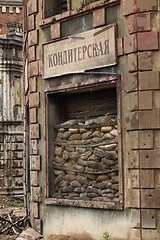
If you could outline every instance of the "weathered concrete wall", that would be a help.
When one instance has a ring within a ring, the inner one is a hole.
[[[97,240],[106,231],[112,233],[113,239],[131,239],[136,240],[159,239],[159,234],[158,230],[160,225],[159,214],[159,194],[160,190],[159,185],[159,164],[158,159],[160,146],[159,145],[159,95],[160,91],[159,78],[159,73],[160,67],[158,63],[160,60],[159,49],[160,1],[152,0],[142,1],[138,0],[110,1],[98,8],[98,1],[89,6],[78,11],[69,11],[47,19],[43,19],[41,9],[42,1],[29,0],[28,3],[24,2],[24,7],[28,9],[28,17],[24,20],[28,22],[28,29],[25,21],[26,30],[28,37],[24,43],[25,49],[29,54],[28,59],[28,75],[25,79],[25,87],[26,91],[25,104],[27,104],[29,98],[30,118],[30,135],[28,138],[30,148],[31,192],[30,202],[32,221],[34,227],[45,234],[68,234],[73,235],[77,234],[78,239],[90,239]],[[45,107],[44,94],[44,90],[50,87],[72,85],[81,82],[83,79],[75,76],[65,76],[47,80],[42,80],[42,43],[55,39],[89,30],[95,27],[104,25],[117,22],[118,28],[117,50],[118,58],[118,63],[116,67],[110,67],[102,70],[112,73],[117,73],[121,75],[122,113],[122,134],[121,151],[123,155],[123,165],[124,209],[120,211],[114,210],[92,209],[58,206],[54,206],[44,199],[47,197],[45,188],[47,183],[46,176],[47,171],[45,141],[47,141],[44,131],[45,127],[45,120],[44,111]],[[25,130],[27,133],[27,125]]]
[[[129,210],[120,212],[119,211],[111,210],[110,211],[96,210],[76,208],[61,207],[61,209],[58,207],[52,207],[49,211],[43,209],[41,211],[42,214],[44,214],[44,221],[43,219],[44,227],[44,234],[48,235],[49,233],[56,234],[64,234],[75,237],[80,240],[91,240],[100,239],[105,231],[109,232],[114,238],[119,240],[126,239],[138,239],[134,232],[132,234],[131,228],[132,224],[131,223],[131,214]],[[47,215],[44,213],[47,211]],[[52,219],[54,215],[54,220]]]

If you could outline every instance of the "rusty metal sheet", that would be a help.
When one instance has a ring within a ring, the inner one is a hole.
[[[42,235],[41,235],[36,231],[32,228],[28,227],[30,228],[28,228],[21,233],[15,240],[37,240],[42,238]]]

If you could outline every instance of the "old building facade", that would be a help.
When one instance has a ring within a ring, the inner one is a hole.
[[[0,194],[4,194],[16,196],[23,195],[23,125],[23,89],[22,72],[23,68],[22,59],[22,39],[23,35],[22,22],[22,1],[11,1],[5,0],[0,2],[0,174]]]
[[[159,160],[160,146],[159,142],[160,134],[160,64],[159,39],[160,19],[160,0],[116,0],[98,1],[90,0],[82,1],[76,0],[58,1],[44,0],[29,0],[23,1],[24,13],[24,86],[25,96],[24,100],[25,110],[25,197],[31,217],[33,227],[45,235],[54,234],[61,234],[74,236],[78,239],[97,240],[106,232],[111,233],[112,239],[135,240],[159,239],[160,219],[160,205],[159,201],[160,189],[160,171]]]

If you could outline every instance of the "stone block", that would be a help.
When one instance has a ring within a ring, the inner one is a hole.
[[[130,229],[128,230],[129,238],[131,240],[141,240],[141,234],[140,229],[138,229],[134,228],[136,229],[132,228],[134,229]]]
[[[35,15],[32,15],[28,16],[27,21],[28,19],[28,31],[31,31],[35,29]]]
[[[39,218],[39,204],[38,203],[34,203],[33,201],[32,206],[32,217],[35,218]]]
[[[23,159],[23,152],[21,151],[12,151],[11,155],[12,157],[12,159]]]
[[[139,131],[139,148],[142,149],[153,149],[154,146],[153,141],[153,131],[151,130],[146,130],[144,131]]]
[[[139,13],[132,15],[128,16],[128,29],[130,34],[138,32],[150,31],[151,29],[151,17],[150,13]]]
[[[23,160],[12,160],[12,164],[13,168],[23,168]]]
[[[133,35],[125,36],[124,39],[124,53],[127,54],[137,52],[137,35],[135,34],[131,34]]]
[[[133,72],[137,71],[138,66],[137,62],[138,64],[137,59],[137,54],[129,54],[128,57],[128,68],[129,72]]]
[[[126,113],[125,120],[125,126],[127,130],[135,130],[139,128],[139,117],[137,112],[132,112],[130,113]]]
[[[132,150],[133,149],[138,149],[139,147],[138,141],[139,143],[138,136],[138,131],[130,131],[129,134],[128,142],[130,143],[128,143]]]
[[[139,166],[139,155],[138,151],[133,151],[131,150],[127,152],[127,154],[126,159],[128,164],[128,168],[132,169],[132,168],[136,169],[137,168],[138,170]]]
[[[29,87],[30,93],[38,91],[37,90],[37,78],[35,77],[31,78],[29,80]]]
[[[12,142],[23,142],[24,140],[24,136],[22,135],[18,135],[18,133],[15,137],[15,139],[12,138]]]
[[[131,73],[127,75],[124,77],[124,87],[126,92],[136,91],[137,89],[137,73]]]
[[[150,209],[155,208],[160,208],[160,200],[159,202],[160,196],[160,189],[142,189],[141,192],[141,207],[144,208]]]
[[[118,56],[122,56],[124,53],[124,49],[123,38],[117,38],[117,54]]]
[[[13,151],[18,150],[23,150],[24,148],[24,143],[12,143],[12,149]]]
[[[33,155],[38,154],[38,145],[37,140],[31,140],[30,143],[30,154]],[[35,170],[37,170],[36,168]]]
[[[29,78],[32,77],[40,75],[39,74],[39,62],[37,61],[32,61],[34,62],[30,62],[29,65],[29,73],[28,71],[29,75]]]
[[[12,173],[11,171],[12,177],[23,177],[23,169],[17,168],[12,168]],[[7,174],[8,170],[7,171],[6,173],[4,169],[4,174],[8,175],[8,172]],[[22,179],[21,178],[21,180],[22,180]]]
[[[17,177],[13,180],[15,181],[15,186],[18,187],[23,187],[23,177]]]
[[[101,9],[97,9],[93,11],[93,27],[98,27],[106,24],[106,19],[105,8],[99,8]]]
[[[138,77],[139,75],[138,79],[139,77],[139,90],[150,90],[159,89],[160,85],[159,84],[159,72],[157,71],[146,71],[144,72],[139,72]]]
[[[147,189],[151,188],[154,188],[155,186],[155,177],[154,170],[140,170],[140,174],[141,184],[140,183],[142,189],[143,188],[149,188]]]
[[[139,188],[139,183],[140,179],[139,174],[139,170],[137,169],[135,170],[130,170],[129,172],[128,187],[135,189],[133,188]]]
[[[156,220],[157,226],[160,226],[160,210],[158,209],[156,209]]]
[[[136,92],[130,92],[132,93],[128,93],[128,109],[129,111],[138,110],[138,93]]]
[[[28,60],[29,62],[36,61],[36,46],[31,46],[28,51]]]
[[[127,189],[126,202],[126,207],[133,208],[140,208],[140,193],[139,189]]]
[[[145,50],[149,51],[152,50],[157,50],[159,49],[159,45],[158,40],[159,42],[158,36],[158,32],[144,32],[142,33],[137,33],[138,49],[139,50],[144,51],[142,50],[146,51]]]
[[[30,118],[30,123],[37,123],[38,117],[37,112],[37,108],[31,108],[30,111],[30,116],[29,114]]]
[[[142,228],[156,228],[156,211],[152,209],[143,209],[141,210],[142,218]]]
[[[158,130],[154,131],[154,148],[156,149],[160,149],[160,140],[159,142],[160,136],[160,130],[156,129]]]
[[[36,219],[35,217],[32,221],[33,227],[38,233],[42,234],[42,220],[40,219]]]
[[[34,13],[37,13],[38,11],[38,1],[36,0],[29,0],[27,6],[27,14],[30,15]]]
[[[129,33],[136,33],[137,31],[137,21],[136,17],[137,19],[136,14],[132,14],[134,15],[129,15],[128,18],[128,29]]]
[[[39,32],[36,28],[36,30],[30,31],[28,34],[28,43],[29,47],[34,45],[38,45],[39,41]]]
[[[1,152],[0,155],[0,160],[4,159],[4,152]]]
[[[52,24],[51,27],[51,38],[54,39],[62,37],[61,36],[61,24],[59,23],[54,23],[56,24]]]
[[[140,209],[131,209],[131,227],[134,228],[140,228]]]
[[[160,169],[155,169],[157,170],[154,170],[155,181],[155,185],[154,185],[156,189],[160,189]]]
[[[160,127],[160,115],[159,111],[155,110],[156,111],[151,111],[152,110],[148,111],[142,111],[138,113],[139,117],[139,129],[159,129]]]
[[[137,12],[141,12],[154,11],[158,10],[157,0],[146,0],[144,1],[140,0],[136,0],[136,6],[135,11]]]
[[[31,198],[32,202],[42,202],[42,194],[41,187],[31,187]]]
[[[132,0],[123,0],[123,13],[124,15],[128,15],[132,13],[134,13],[135,9],[135,5],[134,2],[136,1]]]
[[[40,155],[34,155],[36,156],[31,156],[30,159],[31,170],[32,170],[35,171],[33,170],[40,171],[41,170],[41,166]]]
[[[148,13],[140,13],[136,14],[136,20],[137,28],[137,32],[139,32],[150,31],[151,29],[151,13],[147,12]]]
[[[139,71],[143,71],[152,70],[153,69],[153,65],[152,52],[139,52],[138,55],[138,69]]]
[[[154,91],[153,98],[154,107],[155,109],[159,109],[160,107],[160,91],[158,90],[159,91]]]
[[[148,109],[149,110],[153,108],[153,102],[152,91],[144,91],[142,92],[143,91],[139,92],[139,109],[146,110]]]
[[[38,123],[34,124],[30,124],[30,138],[33,139],[39,139],[40,137],[40,127]]]
[[[159,158],[160,154],[160,150],[141,150],[140,153],[140,167],[146,169],[144,168],[149,169],[149,168],[152,169],[160,168],[160,163]]]
[[[152,240],[150,239],[158,240],[159,238],[159,230],[155,229],[156,230],[146,229],[142,229],[142,236],[141,240]]]
[[[35,108],[40,106],[40,93],[38,92],[34,92],[36,93],[30,93],[29,98],[29,108]]]
[[[39,176],[38,171],[30,171],[30,174],[31,186],[38,186],[39,184]]]

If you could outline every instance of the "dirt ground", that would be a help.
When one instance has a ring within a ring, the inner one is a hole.
[[[26,214],[23,202],[23,198],[15,198],[3,196],[0,196],[0,239],[3,240],[13,240],[17,237],[20,232],[15,227],[14,229],[12,228],[7,229],[4,233],[2,233],[4,229],[8,228],[9,224],[9,221],[7,220],[11,220],[13,223],[21,219],[26,216]],[[20,227],[23,228],[23,226]],[[16,232],[16,233],[14,232],[15,230]]]
[[[15,222],[20,219],[25,217],[26,215],[26,213],[23,202],[23,198],[15,198],[4,196],[0,196],[0,240],[14,240],[16,239],[20,232],[15,228],[16,229],[11,228],[8,230],[7,230],[2,234],[1,232],[8,226],[9,226],[7,221],[9,220],[9,217],[11,217],[12,221]],[[76,240],[76,238],[71,237],[62,235],[56,236],[58,235],[52,235],[48,237],[45,237],[41,240]],[[16,235],[14,231],[14,229],[17,233]],[[25,227],[26,226],[21,226],[21,228]]]
[[[18,236],[16,235],[10,235],[12,236],[8,235],[0,235],[0,239],[5,240],[13,240]]]
[[[51,236],[43,238],[42,240],[77,240],[77,239],[72,237],[61,235],[57,236],[55,235],[51,235]]]
[[[67,236],[62,235],[58,236],[54,235],[50,235],[52,236],[42,238],[41,240],[76,240],[78,239],[74,238]],[[18,236],[16,235],[0,235],[0,239],[5,240],[16,240],[14,239]]]

